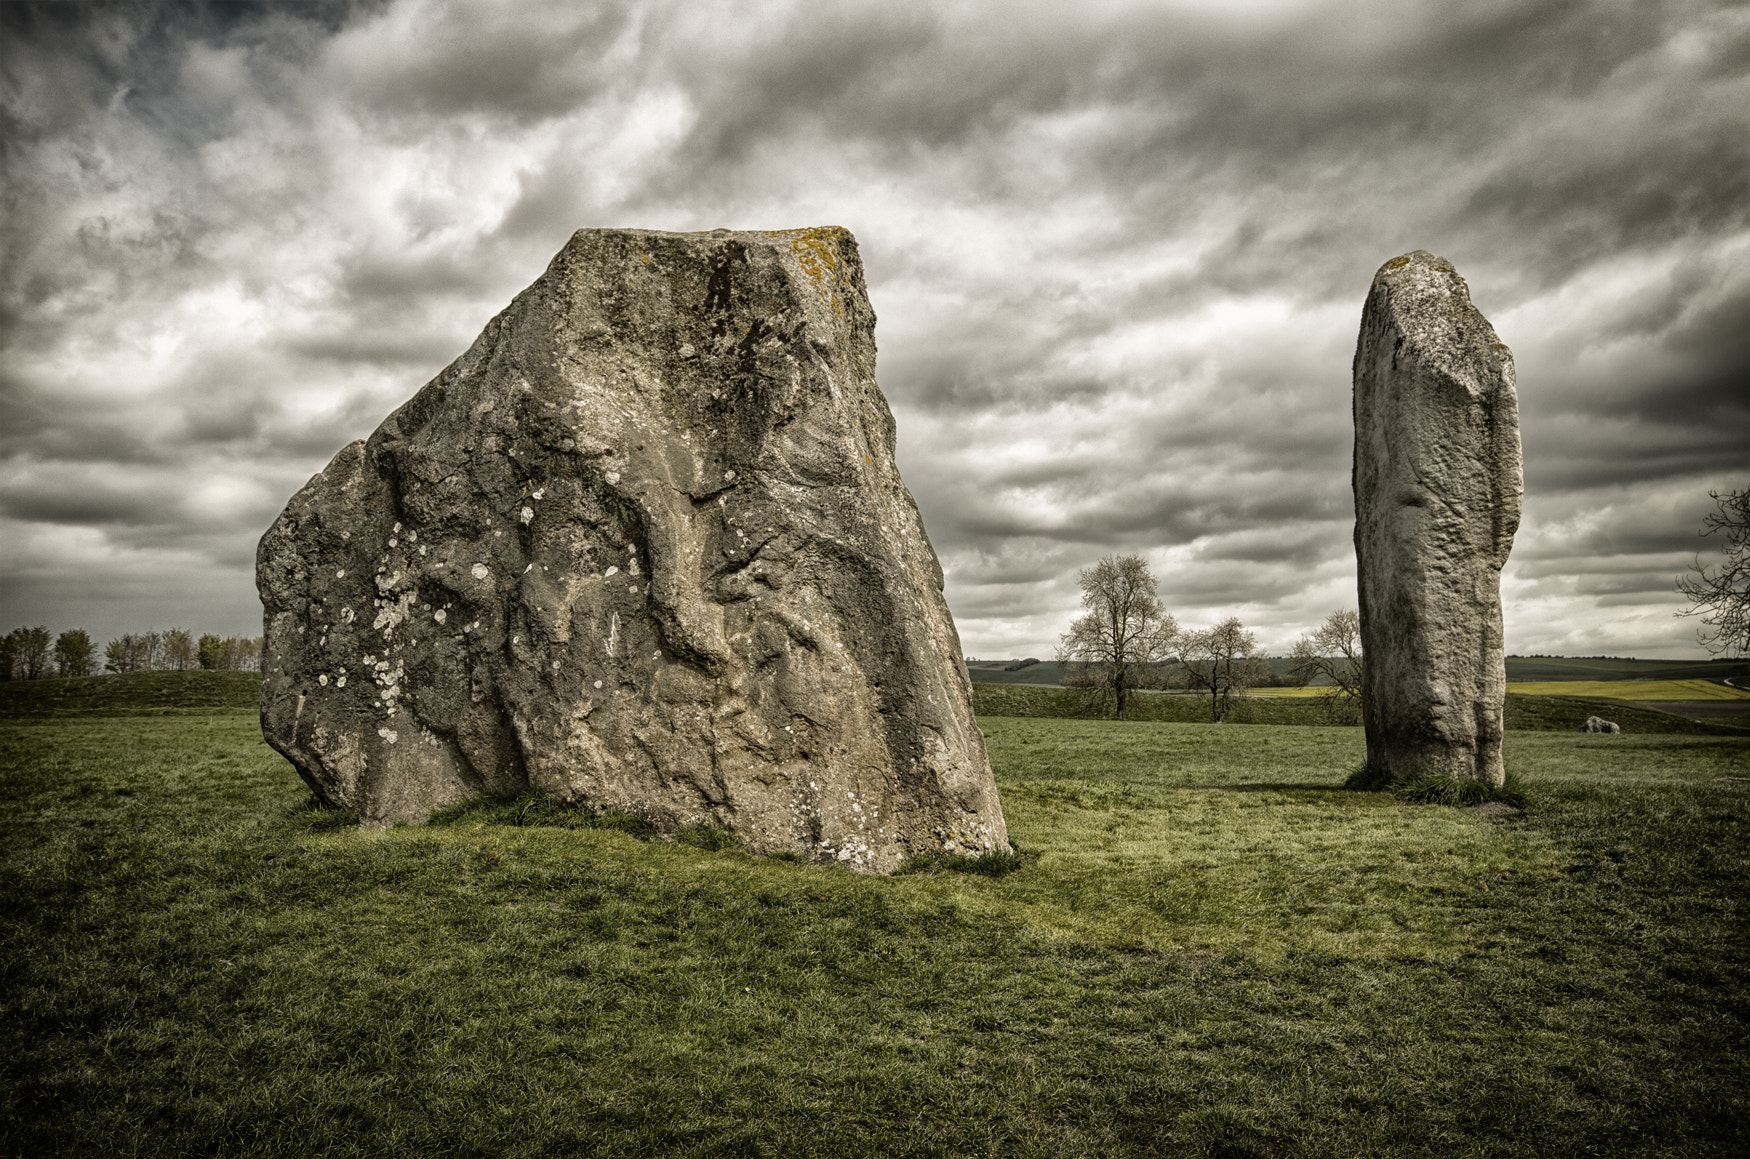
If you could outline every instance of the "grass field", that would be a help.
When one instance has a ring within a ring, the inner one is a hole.
[[[152,714],[196,708],[255,708],[258,704],[262,678],[259,672],[212,670],[156,671],[61,679],[0,682],[0,717],[83,712],[132,715]]]
[[[1703,679],[1713,681],[1729,678],[1740,684],[1750,682],[1750,658],[1728,659],[1656,660],[1596,657],[1583,658],[1510,656],[1505,659],[1509,682],[1535,682]]]
[[[1510,694],[1583,697],[1606,697],[1637,701],[1740,700],[1745,702],[1745,711],[1750,713],[1750,689],[1741,689],[1706,680],[1638,680],[1634,681],[1575,681],[1510,683],[1507,690]]]
[[[1508,694],[1600,698],[1642,701],[1746,700],[1746,711],[1750,713],[1750,689],[1741,689],[1711,681],[1698,680],[1630,680],[1510,682],[1507,686]],[[1258,696],[1317,697],[1328,692],[1328,688],[1300,687],[1296,688],[1256,688],[1251,693]]]
[[[1729,678],[1739,685],[1750,686],[1750,659],[1670,660],[1645,660],[1626,658],[1509,657],[1505,659],[1507,678],[1513,684],[1556,682],[1683,681],[1706,681],[1716,683]],[[1002,661],[987,661],[968,666],[970,677],[976,682],[1057,685],[1064,667],[1051,660],[1012,672],[1001,671]],[[1293,666],[1289,660],[1278,656],[1269,660],[1272,673],[1285,676]],[[1664,697],[1651,697],[1646,699],[1672,699]]]
[[[1750,735],[1750,705],[1746,705],[1746,716],[1702,722],[1617,699],[1508,695],[1507,700],[1507,727],[1512,730],[1574,732],[1589,716],[1602,715],[1632,733],[1711,735]],[[973,702],[978,715],[1065,719],[1104,719],[1112,709],[1073,689],[976,683],[972,687]],[[1320,725],[1325,718],[1317,695],[1259,695],[1237,701],[1229,723],[1247,725]],[[1143,693],[1132,698],[1126,712],[1132,721],[1200,723],[1211,720],[1207,698],[1184,694]]]
[[[0,718],[0,779],[6,800],[0,866],[0,1154],[1351,1156],[1741,1155],[1750,1149],[1750,962],[1744,899],[1750,886],[1750,737],[1511,732],[1507,758],[1533,794],[1526,813],[1505,820],[1338,788],[1362,755],[1359,729],[981,717],[1023,868],[1002,878],[939,872],[876,878],[592,829],[507,824],[516,810],[461,811],[445,826],[366,831],[317,808],[245,710],[171,708],[123,716],[85,708]]]

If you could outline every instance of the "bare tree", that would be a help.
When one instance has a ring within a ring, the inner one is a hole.
[[[1691,565],[1692,575],[1680,577],[1676,589],[1690,599],[1691,606],[1679,615],[1701,615],[1705,628],[1697,631],[1698,640],[1713,653],[1729,652],[1750,653],[1750,488],[1740,491],[1709,493],[1719,509],[1704,516],[1703,537],[1723,531],[1723,562],[1711,566],[1703,564],[1699,554]]]
[[[88,633],[81,629],[72,629],[59,633],[54,646],[56,668],[61,677],[81,677],[89,674],[96,661],[95,646]]]
[[[1294,674],[1309,684],[1321,678],[1329,682],[1328,691],[1320,694],[1326,719],[1336,724],[1355,724],[1360,722],[1360,699],[1363,658],[1358,611],[1342,610],[1330,614],[1320,627],[1297,641],[1291,654]]]
[[[1256,656],[1257,644],[1255,634],[1245,629],[1239,618],[1231,617],[1209,629],[1187,633],[1181,638],[1179,660],[1187,686],[1209,694],[1211,699],[1212,720],[1219,723],[1232,713],[1232,697],[1243,696],[1252,685],[1268,676],[1268,661]]]
[[[1108,556],[1078,574],[1084,612],[1060,639],[1058,658],[1068,669],[1063,681],[1068,686],[1092,689],[1114,704],[1114,719],[1125,720],[1129,695],[1136,688],[1158,686],[1178,632],[1174,618],[1164,612],[1157,596],[1157,583],[1141,555]]]

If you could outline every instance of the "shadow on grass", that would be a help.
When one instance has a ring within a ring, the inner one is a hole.
[[[666,838],[650,820],[637,815],[610,809],[598,812],[553,801],[536,790],[515,798],[505,799],[482,796],[433,814],[427,823],[434,826],[493,825],[526,828],[592,829],[620,832],[646,842]],[[709,852],[745,851],[745,844],[728,830],[706,825],[682,827],[668,836],[671,840]]]
[[[287,819],[296,827],[310,833],[323,833],[354,827],[358,824],[357,814],[352,810],[332,805],[312,793],[286,813]]]
[[[525,827],[610,830],[626,833],[642,841],[650,841],[658,835],[655,826],[645,818],[615,810],[593,811],[556,802],[537,791],[532,791],[515,798],[505,799],[481,796],[432,814],[427,823],[434,826],[453,826],[467,823]]]
[[[1186,789],[1254,793],[1265,792],[1328,793],[1339,794],[1349,791],[1347,784],[1324,782],[1248,782],[1239,784],[1207,784],[1180,786],[1174,787]]]
[[[937,853],[925,853],[906,858],[895,872],[896,875],[950,872],[993,877],[1003,877],[1018,871],[1035,861],[1036,857],[1024,854],[1018,845],[1012,842],[1010,851],[995,851],[980,855]]]
[[[1489,803],[1499,803],[1523,810],[1527,807],[1527,792],[1521,779],[1511,770],[1507,771],[1503,785],[1497,786],[1481,780],[1462,780],[1436,775],[1397,779],[1387,770],[1363,763],[1348,777],[1343,788],[1360,792],[1385,792],[1403,802],[1458,807],[1472,807]]]

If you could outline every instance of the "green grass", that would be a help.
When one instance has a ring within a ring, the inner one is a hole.
[[[171,710],[158,715],[47,714],[0,719],[0,1099],[0,1154],[1351,1156],[1741,1155],[1750,1149],[1750,960],[1744,899],[1750,886],[1750,738],[1727,735],[1510,733],[1507,760],[1526,788],[1526,811],[1507,821],[1340,787],[1363,754],[1360,729],[982,718],[1019,856],[1000,877],[941,862],[883,879],[632,833],[535,801],[471,804],[422,829],[362,830],[312,802],[245,710]]]
[[[1522,779],[1511,769],[1507,770],[1502,784],[1498,786],[1479,780],[1459,780],[1444,775],[1425,775],[1396,780],[1387,769],[1363,763],[1344,781],[1344,787],[1354,791],[1386,792],[1399,801],[1456,807],[1471,807],[1497,803],[1519,811],[1527,806],[1528,796]]]
[[[1506,706],[1506,725],[1509,730],[1574,732],[1591,716],[1599,716],[1619,724],[1626,734],[1750,735],[1750,716],[1706,721],[1693,720],[1626,701],[1594,698],[1508,695]]]
[[[1623,701],[1603,698],[1507,695],[1507,728],[1531,731],[1575,731],[1588,717],[1596,715],[1618,722],[1625,731],[1701,735],[1742,735],[1750,730],[1750,717],[1715,721],[1698,721]],[[1079,691],[1060,688],[973,684],[971,696],[978,715],[1058,719],[1106,719],[1112,710]],[[1227,718],[1232,724],[1322,725],[1324,713],[1314,697],[1292,695],[1261,695],[1236,701],[1236,710]],[[1186,723],[1209,722],[1210,712],[1206,698],[1185,694],[1142,693],[1133,696],[1126,710],[1129,720]]]

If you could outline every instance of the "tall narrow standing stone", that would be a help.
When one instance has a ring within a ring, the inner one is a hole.
[[[1358,567],[1361,635],[1364,647],[1363,706],[1369,765],[1399,778],[1436,775],[1501,784],[1505,684],[1500,579],[1521,516],[1522,470],[1512,355],[1470,300],[1467,285],[1448,261],[1422,250],[1387,261],[1376,274],[1363,314],[1353,369],[1355,543]]]
[[[364,440],[346,448],[292,500],[259,545],[257,582],[265,608],[263,732],[320,796],[374,822],[412,822],[476,794],[511,796],[532,790],[587,808],[637,813],[665,832],[698,825],[730,829],[750,847],[884,873],[910,853],[1006,850],[1005,826],[935,555],[894,460],[894,422],[875,380],[874,323],[855,240],[840,228],[777,232],[581,230],[465,353]]]

